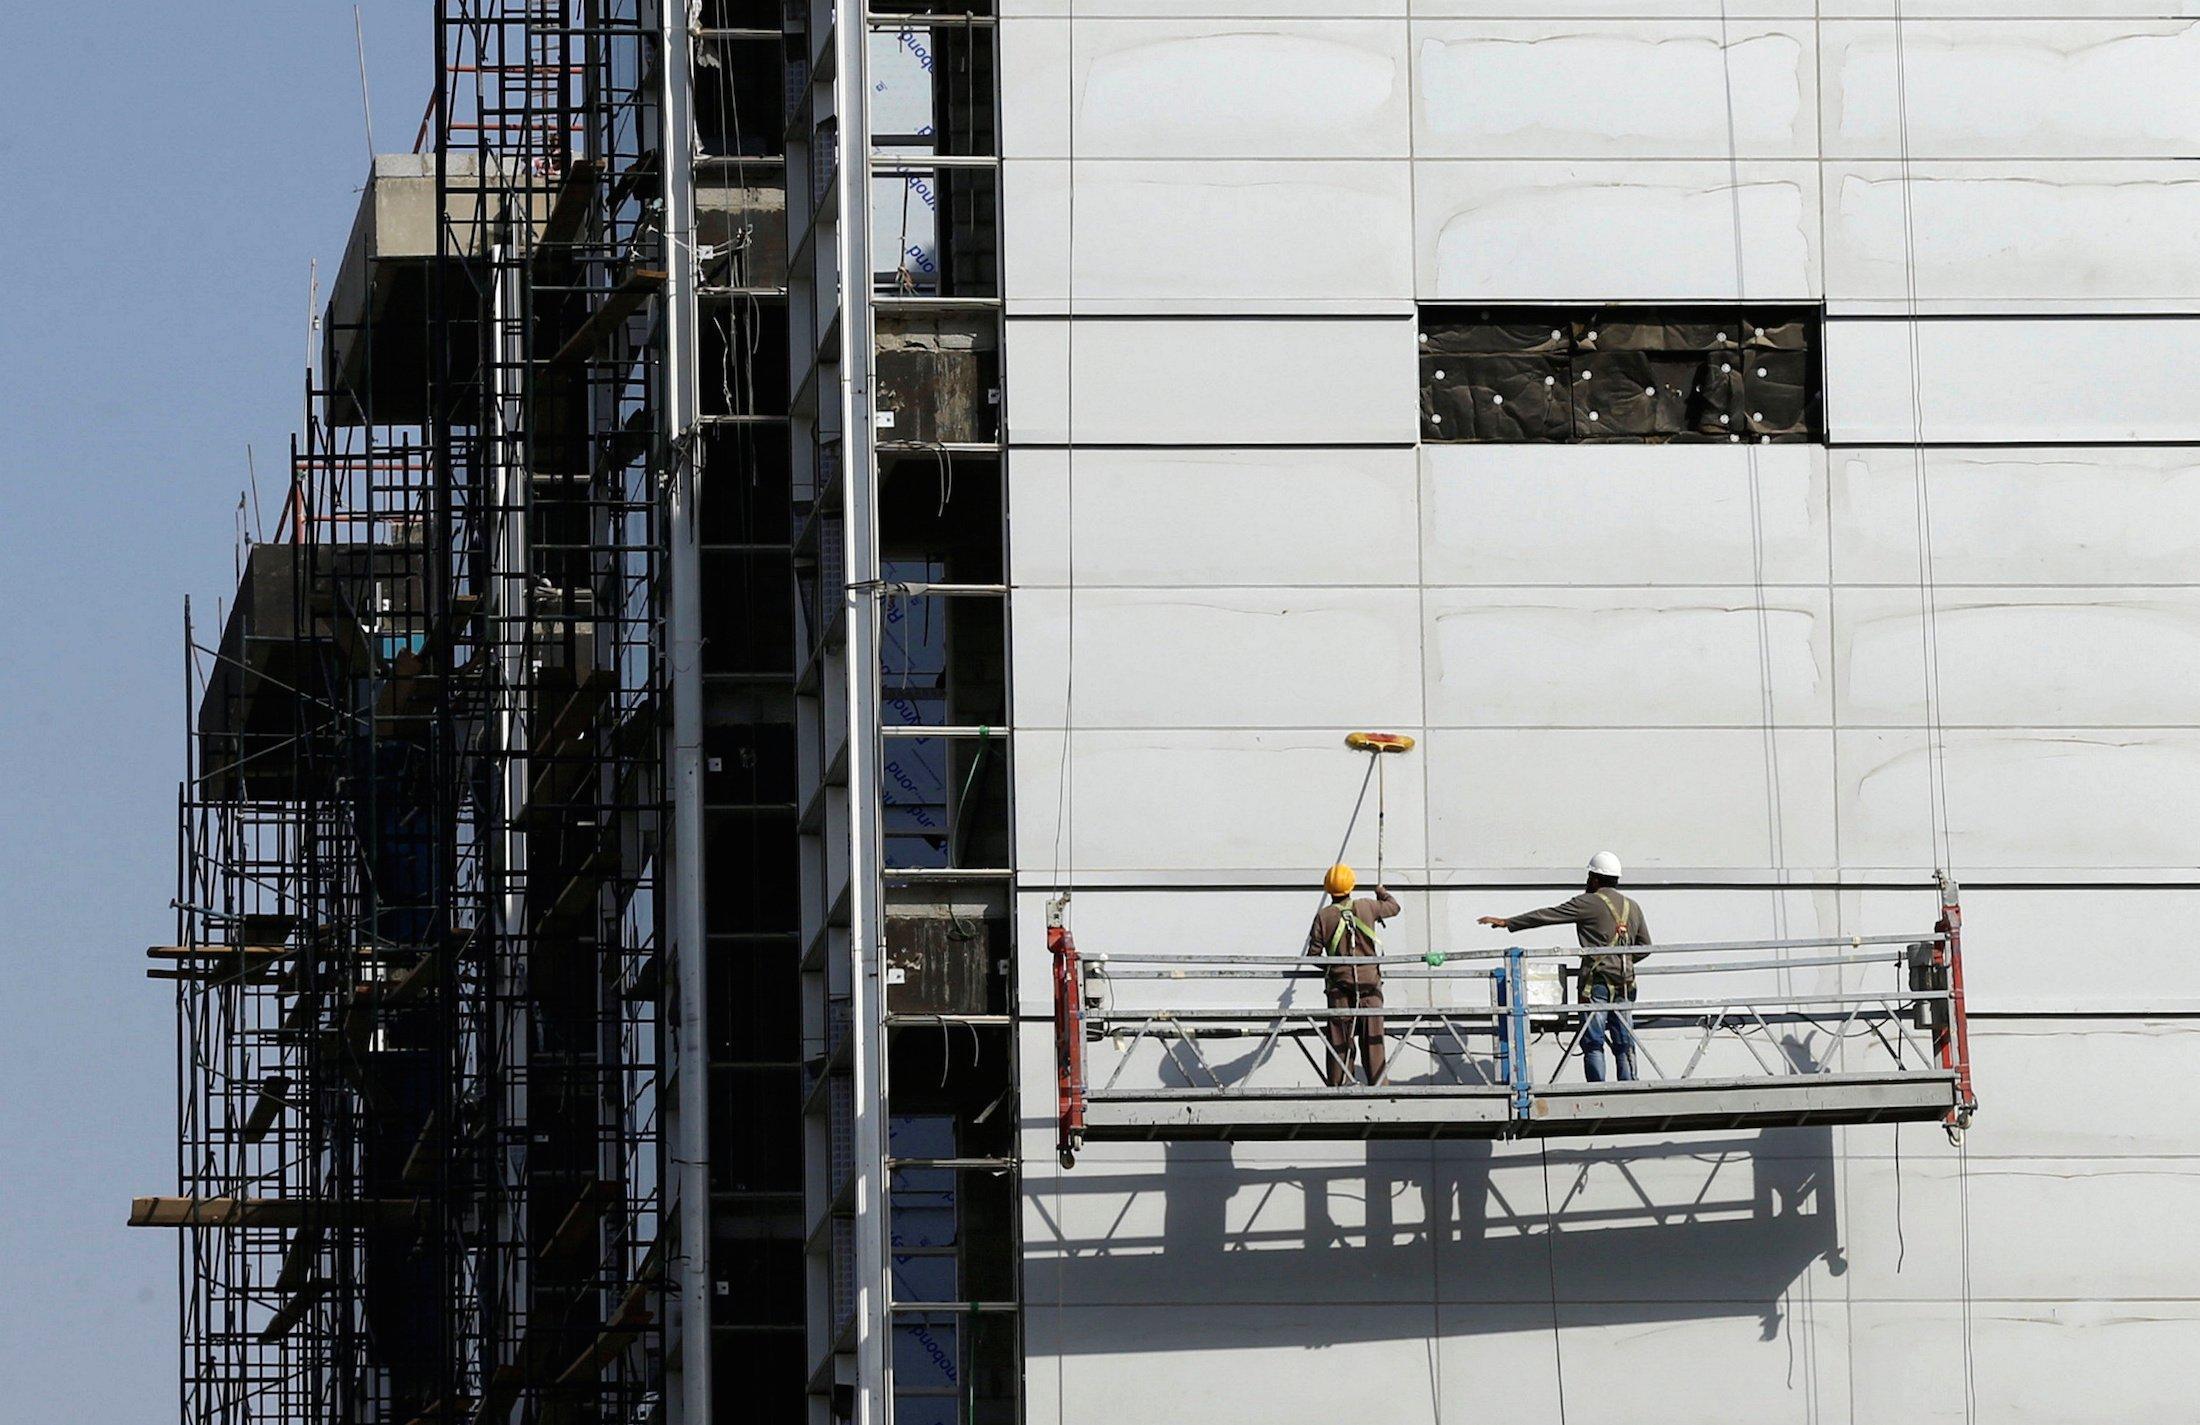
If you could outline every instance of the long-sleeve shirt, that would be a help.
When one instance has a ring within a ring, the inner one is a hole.
[[[1363,898],[1350,904],[1355,923],[1345,921],[1344,904],[1334,901],[1317,911],[1309,933],[1306,954],[1318,957],[1329,957],[1335,944],[1335,955],[1343,960],[1379,956],[1380,947],[1366,930],[1400,913],[1401,905],[1385,890],[1379,888],[1374,898]],[[1331,967],[1327,981],[1332,986],[1349,985],[1365,989],[1381,984],[1380,966],[1369,963]],[[1341,937],[1338,933],[1341,921],[1346,927]]]
[[[1583,893],[1561,904],[1506,918],[1506,929],[1516,931],[1552,925],[1571,924],[1576,927],[1579,945],[1586,950],[1598,950],[1620,945],[1646,946],[1652,943],[1640,905],[1613,889],[1606,888]],[[1631,993],[1635,984],[1634,963],[1645,954],[1584,954],[1579,968],[1584,986],[1602,983]]]

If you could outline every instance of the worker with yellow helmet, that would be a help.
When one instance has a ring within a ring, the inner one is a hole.
[[[1366,1084],[1376,1085],[1384,1079],[1385,1053],[1381,966],[1368,961],[1381,954],[1377,925],[1399,913],[1401,904],[1379,885],[1372,898],[1351,899],[1357,878],[1352,868],[1341,863],[1330,867],[1322,882],[1329,901],[1318,910],[1309,933],[1306,954],[1334,960],[1326,975],[1328,1009],[1341,1012],[1330,1018],[1325,1029],[1329,1052],[1328,1085],[1339,1088],[1351,1079],[1355,1046]]]

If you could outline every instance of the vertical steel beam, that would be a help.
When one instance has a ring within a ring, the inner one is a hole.
[[[672,1192],[665,1226],[677,1235],[678,1251],[669,1257],[672,1328],[679,1336],[677,1382],[667,1382],[668,1416],[677,1425],[705,1425],[712,1419],[708,1066],[702,757],[703,720],[698,355],[690,0],[657,0],[661,51],[659,109],[666,277],[663,318],[665,433],[670,495],[667,525],[667,674],[672,714],[666,778],[672,817],[663,849],[668,920],[666,989],[676,1013],[668,1016],[664,1058],[675,1082],[664,1180]]]

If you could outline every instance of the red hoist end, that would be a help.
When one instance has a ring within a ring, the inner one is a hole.
[[[1065,893],[1048,904],[1047,944],[1053,967],[1058,1125],[1058,1158],[1063,1168],[1074,1167],[1075,1155],[1084,1142],[1086,1089],[1084,1058],[1085,1024],[1085,993],[1083,969],[1063,912],[1068,898]]]

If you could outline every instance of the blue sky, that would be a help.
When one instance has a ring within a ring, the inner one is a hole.
[[[186,593],[210,616],[231,582],[236,507],[251,443],[271,517],[302,401],[309,258],[331,272],[347,234],[367,161],[349,0],[224,0],[217,5],[115,0],[99,5],[6,5],[0,21],[0,693],[0,1301],[0,1417],[135,1425],[176,1420],[176,1236],[122,1227],[131,1195],[173,1189],[174,1021],[170,993],[142,976],[144,945],[170,940],[175,787],[184,755],[180,607]],[[362,7],[379,145],[409,150],[432,80],[432,7],[427,0],[368,0]]]

